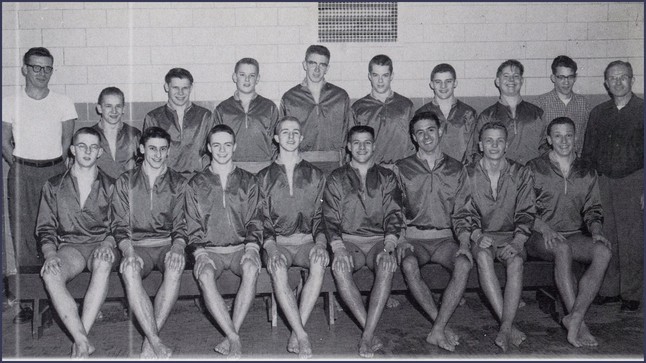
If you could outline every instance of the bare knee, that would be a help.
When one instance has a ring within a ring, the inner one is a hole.
[[[319,279],[323,279],[325,272],[325,266],[324,266],[320,264],[311,264],[309,270],[310,278]]]
[[[411,276],[411,277],[419,275],[420,271],[419,269],[419,265],[416,257],[411,255],[405,257],[401,264],[401,267],[404,272],[406,276]]]
[[[594,255],[594,259],[596,259],[607,264],[610,260],[612,256],[612,253],[610,249],[602,243],[594,243],[594,247],[593,251]]]
[[[557,242],[553,248],[553,252],[556,260],[571,260],[572,258],[572,249],[570,245],[568,243],[564,242]]]
[[[104,260],[99,258],[93,258],[92,263],[92,272],[95,273],[108,273],[111,271],[113,263]]]
[[[257,276],[259,272],[259,268],[256,264],[249,260],[245,260],[242,264],[241,266],[243,274],[243,276]]]
[[[215,281],[215,270],[210,265],[206,265],[202,270],[199,275],[198,277],[198,281],[201,286],[204,286],[205,284],[209,284]]]
[[[475,252],[475,256],[474,256],[477,262],[478,268],[481,269],[485,267],[486,266],[492,266],[493,264],[493,258],[489,252],[489,250],[479,248],[474,251]]]
[[[517,255],[516,255],[507,260],[507,270],[512,272],[517,273],[521,272],[523,268],[524,262],[523,258]]]
[[[125,283],[131,283],[137,279],[141,277],[139,268],[132,264],[129,264],[125,266],[124,265],[122,274]]]
[[[183,272],[182,270],[170,269],[165,263],[164,275],[163,273],[164,279],[164,280],[175,281],[176,281],[180,280],[181,276],[182,276]]]
[[[455,272],[463,273],[467,273],[471,270],[472,266],[471,262],[470,261],[467,257],[463,255],[460,255],[455,258],[454,269]]]

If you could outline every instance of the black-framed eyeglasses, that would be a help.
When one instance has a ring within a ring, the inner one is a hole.
[[[54,68],[50,66],[41,66],[37,65],[25,64],[27,66],[31,68],[36,73],[40,73],[42,69],[43,70],[45,74],[50,74],[52,73]]]

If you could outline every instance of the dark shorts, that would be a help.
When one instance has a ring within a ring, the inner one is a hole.
[[[83,257],[86,262],[86,266],[89,271],[92,271],[93,254],[96,249],[101,246],[101,242],[97,242],[95,243],[80,244],[78,243],[61,243],[58,247],[59,251],[65,248],[70,248],[74,249],[79,252]],[[115,257],[113,264],[113,269],[120,265],[121,258],[121,253],[119,249],[113,246],[112,251]]]
[[[491,253],[493,258],[495,258],[504,263],[504,261],[500,257],[500,253],[503,247],[512,242],[514,236],[514,232],[484,232],[484,235],[492,237],[493,241],[492,245],[484,250],[489,250]],[[478,247],[476,243],[474,243],[472,249],[472,253],[475,257],[478,251],[483,250],[482,248]],[[527,251],[524,247],[520,253],[520,257],[525,261],[527,260]]]
[[[227,269],[231,270],[234,274],[238,276],[242,276],[242,271],[241,260],[245,252],[244,248],[240,249],[240,250],[228,253],[220,253],[214,252],[208,248],[207,249],[208,258],[212,260],[216,267],[215,274],[217,278],[223,270]]]
[[[155,267],[163,273],[165,270],[165,266],[164,262],[166,254],[170,251],[172,245],[165,245],[167,246],[151,247],[134,247],[135,253],[141,257],[143,261],[143,267],[140,272],[142,277],[148,276]]]
[[[384,250],[384,242],[383,238],[380,242],[367,244],[369,243],[354,244],[356,243],[344,241],[345,247],[352,257],[354,266],[354,271],[360,270],[363,266],[367,266],[370,270],[375,271],[375,263],[376,257],[380,252]]]
[[[277,246],[279,253],[286,257],[287,262],[286,267],[295,266],[309,268],[310,264],[309,258],[309,254],[312,249],[315,245],[315,243],[308,243],[300,245],[279,245]],[[268,256],[267,251],[263,249],[262,253],[263,261],[266,267],[268,260]]]
[[[452,236],[432,239],[407,239],[405,240],[413,246],[413,252],[409,249],[405,252],[405,256],[414,255],[417,259],[419,266],[422,266],[432,261],[439,263],[445,267],[452,268],[455,263],[455,253],[459,250],[459,245]]]
[[[535,231],[524,245],[528,255],[534,257],[549,261],[554,261],[554,256],[553,251],[547,249],[542,234]],[[589,243],[592,247],[593,242],[591,237],[585,235],[581,232],[576,232],[572,233],[562,233],[566,238],[565,243],[571,243],[576,242]]]

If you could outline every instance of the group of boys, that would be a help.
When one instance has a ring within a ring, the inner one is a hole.
[[[3,100],[3,154],[10,165],[9,193],[13,237],[18,256],[45,260],[40,271],[55,308],[73,338],[72,357],[87,357],[95,350],[87,336],[106,297],[110,270],[119,264],[130,307],[145,334],[142,358],[168,358],[173,352],[158,336],[178,296],[182,272],[189,257],[207,308],[227,337],[214,350],[231,358],[241,357],[240,329],[255,296],[256,279],[263,264],[271,276],[277,300],[292,330],[286,349],[302,358],[312,357],[312,347],[304,327],[319,296],[326,267],[330,264],[342,300],[362,327],[358,355],[371,358],[384,344],[374,333],[390,294],[393,273],[401,266],[411,294],[435,323],[426,341],[453,352],[460,339],[447,325],[463,294],[472,265],[477,264],[481,286],[501,324],[495,343],[505,350],[527,338],[513,323],[522,292],[523,266],[527,254],[554,261],[557,286],[569,313],[563,320],[572,346],[598,345],[582,319],[599,290],[612,255],[618,251],[623,270],[605,298],[621,294],[626,309],[637,310],[641,291],[633,265],[629,281],[624,281],[624,257],[635,266],[641,255],[641,218],[622,216],[627,205],[641,215],[643,154],[643,100],[632,94],[632,68],[628,62],[614,61],[605,69],[605,84],[613,99],[592,110],[585,134],[587,102],[571,91],[576,77],[576,63],[566,56],[558,56],[551,67],[555,90],[539,98],[542,108],[522,100],[523,65],[514,59],[501,63],[494,80],[500,91],[500,101],[479,114],[455,97],[456,72],[448,63],[436,66],[430,76],[435,98],[414,113],[412,101],[392,91],[393,63],[385,54],[373,57],[368,66],[372,92],[351,105],[346,91],[325,81],[331,55],[325,46],[309,46],[302,64],[307,77],[284,95],[279,108],[254,90],[260,78],[258,62],[243,57],[234,67],[235,94],[210,111],[189,101],[194,77],[186,69],[172,68],[164,80],[169,102],[145,115],[143,132],[122,122],[126,99],[117,87],[103,89],[96,108],[102,119],[95,126],[79,128],[70,138],[76,116],[70,100],[47,89],[54,59],[45,48],[32,48],[24,55],[25,94]],[[437,262],[453,272],[438,308],[420,272],[420,266]],[[349,161],[328,175],[303,158],[302,151],[341,151],[345,148]],[[231,316],[215,282],[225,268],[242,278]],[[86,268],[93,272],[81,313],[64,284]],[[376,275],[367,310],[352,274],[366,265]],[[287,270],[291,265],[310,269],[298,302],[288,283]],[[155,267],[165,274],[152,304],[141,282]],[[269,161],[269,165],[256,175],[235,166],[235,161]],[[40,251],[29,245],[28,221],[21,220],[38,209],[35,231]],[[503,293],[493,268],[496,258],[506,266],[506,283]],[[573,260],[591,264],[577,284],[571,270]],[[66,170],[61,162],[68,147],[74,161]],[[42,155],[32,155],[42,142],[52,144]],[[35,102],[60,97],[50,107]],[[29,207],[28,193],[41,196]],[[576,157],[584,134],[583,159]],[[19,185],[31,171],[30,186]],[[617,239],[627,231],[634,240]],[[615,216],[608,228],[608,210]],[[42,136],[42,124],[52,131]]]

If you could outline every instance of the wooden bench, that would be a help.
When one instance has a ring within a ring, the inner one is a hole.
[[[50,299],[39,273],[40,268],[32,267],[22,268],[19,275],[21,288],[21,301],[33,301],[32,336],[36,335],[40,338],[43,332],[43,315],[49,305],[41,303]],[[268,319],[274,327],[277,326],[277,308],[273,293],[271,278],[265,268],[262,268],[259,274],[256,287],[256,296],[269,295],[267,307]],[[230,271],[226,269],[216,282],[219,292],[223,295],[236,295],[241,279]],[[192,270],[185,270],[181,278],[179,297],[199,297],[201,294],[198,282],[194,279]],[[84,271],[75,278],[68,282],[67,286],[73,298],[82,299],[86,292],[91,276],[90,271]],[[109,278],[107,298],[125,298],[125,290],[119,272],[113,271]],[[159,271],[154,271],[142,282],[148,295],[153,297],[161,284],[163,277]],[[297,287],[301,277],[299,269],[289,269],[288,274],[288,280],[291,287]]]
[[[21,300],[33,301],[34,309],[34,317],[32,321],[32,336],[42,337],[43,329],[42,316],[46,308],[46,304],[40,304],[49,298],[39,273],[39,268],[21,269],[20,277],[22,289]],[[554,286],[553,273],[553,263],[544,261],[527,261],[524,267],[524,289],[540,289]],[[256,291],[257,296],[267,295],[267,306],[268,318],[273,328],[277,326],[278,315],[277,306],[273,293],[272,283],[268,273],[264,267],[260,272],[257,282]],[[422,267],[421,272],[423,278],[433,290],[444,290],[450,278],[450,273],[438,264],[430,264]],[[322,289],[325,313],[330,326],[334,325],[335,321],[334,295],[336,286],[329,266],[325,274]],[[225,271],[216,282],[221,295],[236,295],[240,282],[240,278],[229,271]],[[179,297],[196,297],[201,295],[198,283],[194,278],[191,270],[185,270],[182,276]],[[85,295],[91,274],[87,270],[68,283],[68,288],[74,298],[81,299]],[[110,275],[107,298],[125,298],[125,292],[120,275],[114,270]],[[374,279],[372,272],[365,267],[355,273],[355,280],[361,292],[367,292],[371,290]],[[144,287],[149,296],[153,297],[162,281],[162,274],[158,271],[153,271],[144,281]],[[288,275],[290,285],[293,289],[302,278],[306,278],[306,270],[298,267],[289,268]],[[399,292],[408,290],[400,268],[393,276],[392,291]],[[476,268],[472,268],[467,284],[467,289],[474,289],[479,288]],[[495,270],[503,286],[505,282],[505,272],[503,264],[495,263]],[[554,299],[558,299],[547,294]]]
[[[555,286],[553,275],[553,262],[532,260],[524,263],[523,282],[523,289],[536,289],[552,298],[556,304],[559,296],[544,291],[545,288],[550,288]],[[422,267],[420,271],[423,279],[432,290],[444,290],[451,277],[450,273],[439,264],[427,264]],[[324,307],[329,325],[333,325],[336,320],[333,295],[336,291],[336,285],[329,266],[325,275],[321,292],[324,294]],[[360,292],[370,292],[374,281],[374,274],[366,267],[365,267],[354,273],[354,279]],[[395,292],[408,290],[401,268],[398,268],[393,277],[391,291]],[[471,269],[466,288],[471,289],[480,289],[477,273],[477,267]],[[501,285],[505,285],[506,278],[505,269],[502,263],[496,262],[494,266]]]

